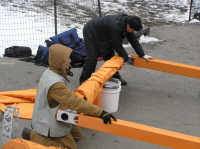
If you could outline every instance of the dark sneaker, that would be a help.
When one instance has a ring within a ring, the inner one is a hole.
[[[127,85],[127,81],[123,79],[119,73],[118,72],[112,76],[114,77],[112,78],[116,78],[120,80],[122,86],[123,86]]]
[[[122,78],[119,79],[118,77],[119,81],[120,80],[122,86],[126,86],[127,85],[127,81]]]
[[[32,130],[28,128],[24,128],[22,132],[22,138],[26,140],[30,140],[31,131]]]

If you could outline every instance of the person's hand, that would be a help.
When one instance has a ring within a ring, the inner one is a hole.
[[[147,61],[153,59],[151,56],[145,54],[142,58]]]
[[[100,116],[101,119],[103,120],[104,124],[111,124],[113,120],[116,121],[118,120],[111,114],[105,111],[103,111]]]

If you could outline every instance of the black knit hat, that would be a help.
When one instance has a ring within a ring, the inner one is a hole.
[[[142,22],[140,18],[136,16],[128,16],[127,21],[127,25],[128,23],[130,27],[137,31],[142,30],[143,29],[142,24]]]

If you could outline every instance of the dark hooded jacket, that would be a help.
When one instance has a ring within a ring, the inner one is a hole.
[[[127,39],[130,43],[136,52],[140,57],[144,56],[144,52],[143,49],[134,33],[130,33],[126,32],[127,18],[129,17],[125,14],[122,14],[118,15],[110,15],[102,17],[100,17],[90,20],[85,26],[83,32],[85,34],[84,37],[91,39],[88,41],[95,43],[95,45],[100,51],[101,49],[103,53],[104,52],[103,50],[111,49],[116,51],[119,55],[123,57],[126,62],[128,58],[128,57],[127,53],[123,47],[122,44],[124,38],[128,38]]]

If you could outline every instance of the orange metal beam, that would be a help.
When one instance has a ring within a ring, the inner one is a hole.
[[[198,137],[191,136],[180,133],[170,131],[162,129],[152,127],[132,122],[130,122],[122,120],[117,120],[117,122],[113,122],[111,125],[107,125],[103,124],[102,120],[98,118],[91,117],[83,115],[79,115],[78,120],[78,126],[95,130],[111,134],[120,136],[125,137],[130,139],[143,141],[154,144],[158,144],[158,145],[172,148],[177,149],[200,149],[200,138]]]
[[[151,69],[164,72],[168,72],[169,73],[181,75],[189,77],[196,78],[200,79],[200,67],[196,66],[188,65],[174,62],[170,61],[163,60],[154,58],[152,60],[146,61],[144,59],[137,57],[134,56],[133,66]]]

